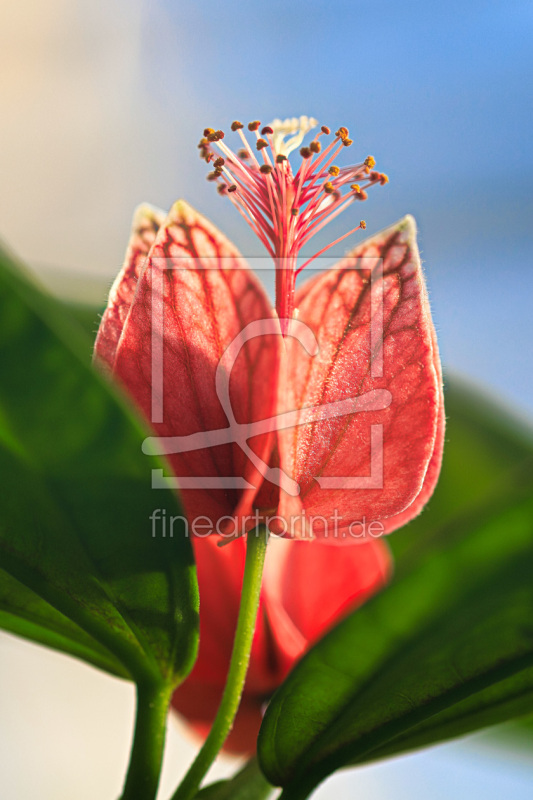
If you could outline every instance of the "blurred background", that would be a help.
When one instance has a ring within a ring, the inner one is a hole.
[[[261,246],[232,207],[205,181],[206,165],[197,158],[196,142],[205,126],[228,128],[231,120],[310,115],[331,126],[347,125],[355,143],[348,155],[359,160],[371,152],[392,183],[372,192],[364,212],[370,234],[408,213],[415,214],[444,365],[509,402],[521,416],[533,415],[533,374],[530,351],[533,338],[533,274],[530,251],[532,234],[533,4],[527,0],[416,1],[364,0],[254,4],[237,1],[112,0],[106,4],[75,0],[5,0],[1,14],[0,45],[2,124],[0,128],[0,235],[56,292],[101,304],[122,260],[133,208],[143,200],[165,208],[182,196],[222,228],[248,257],[262,256]],[[133,707],[131,688],[64,657],[2,634],[0,641],[0,782],[5,800],[113,797],[118,794],[126,762]],[[500,749],[476,738],[334,777],[318,791],[316,798],[472,798],[523,800],[531,796],[533,761],[511,747]],[[180,727],[173,726],[169,740],[162,797],[167,794],[194,751]],[[317,245],[325,244],[346,230],[343,216]],[[225,761],[218,770],[233,771],[235,764]]]

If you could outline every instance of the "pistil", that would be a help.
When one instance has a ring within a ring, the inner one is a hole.
[[[319,137],[332,135],[330,129],[323,125],[308,146],[300,147],[301,163],[295,175],[288,158],[289,153],[298,147],[309,130],[317,125],[316,120],[303,117],[282,122],[277,120],[263,128],[258,120],[248,123],[248,131],[255,137],[254,148],[245,135],[243,123],[235,120],[230,127],[240,138],[242,148],[236,153],[224,143],[224,131],[206,128],[199,145],[201,157],[214,168],[207,178],[217,183],[218,191],[229,198],[260,239],[276,265],[276,308],[284,335],[294,314],[295,277],[315,259],[353,233],[366,227],[365,221],[320,249],[297,269],[297,261],[300,250],[307,242],[355,201],[365,201],[369,186],[388,182],[387,176],[375,170],[375,159],[369,155],[362,163],[342,168],[333,163],[345,147],[353,145],[347,127],[340,127],[329,144],[323,148]]]

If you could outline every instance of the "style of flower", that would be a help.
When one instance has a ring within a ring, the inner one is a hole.
[[[230,128],[239,135],[243,146],[236,155],[223,141],[224,131],[206,128],[199,144],[200,155],[215,168],[207,177],[217,183],[219,192],[227,195],[258,236],[276,265],[276,308],[284,331],[293,314],[295,278],[312,260],[356,231],[367,227],[364,221],[322,249],[304,264],[297,268],[298,253],[318,232],[356,200],[367,200],[367,188],[377,183],[384,184],[389,181],[387,176],[374,170],[375,160],[371,155],[358,165],[339,167],[333,163],[343,149],[352,145],[347,127],[340,127],[333,140],[323,150],[320,138],[330,135],[330,129],[323,125],[309,145],[301,148],[302,163],[294,176],[288,155],[300,145],[306,133],[318,125],[314,118],[302,117],[283,121],[277,120],[262,128],[259,121],[250,122],[247,129],[255,135],[255,152],[244,135],[242,122],[234,121]],[[217,147],[221,154],[217,158],[212,147]]]

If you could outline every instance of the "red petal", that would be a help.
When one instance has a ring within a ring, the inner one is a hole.
[[[139,276],[145,265],[147,256],[154,242],[158,231],[165,218],[165,213],[145,204],[138,207],[134,214],[130,239],[123,267],[116,278],[109,295],[108,304],[101,321],[95,344],[95,352],[101,364],[113,370],[117,346],[131,305]]]
[[[392,561],[388,547],[382,540],[371,540],[350,548],[331,547],[319,540],[308,542],[293,541],[286,539],[275,539],[269,543],[269,560],[266,565],[264,580],[264,589],[268,618],[279,649],[283,651],[300,637],[299,651],[293,655],[298,656],[346,613],[353,610],[386,584],[392,572]]]
[[[312,358],[295,340],[286,339],[289,380],[285,382],[285,407],[304,409],[363,395],[376,400],[377,410],[367,410],[309,423],[278,433],[282,467],[301,485],[300,497],[280,496],[280,515],[295,515],[306,509],[307,519],[314,517],[313,532],[319,536],[341,531],[340,542],[350,543],[362,533],[376,535],[406,522],[419,511],[422,503],[414,503],[417,497],[426,502],[439,472],[443,421],[441,377],[427,295],[420,265],[414,221],[410,217],[361,244],[336,268],[307,283],[297,292],[296,305],[299,309],[299,320],[308,324],[315,333],[321,352]],[[375,322],[379,303],[371,300],[370,270],[356,269],[364,258],[383,258],[383,277],[373,268],[374,287],[383,291],[383,348],[377,346],[371,359],[371,315]],[[375,426],[374,452],[384,454],[381,486],[379,462],[371,463],[371,426]],[[372,487],[350,488],[351,478],[378,478]],[[318,483],[325,478],[336,479],[338,488],[325,488]],[[371,375],[371,362],[375,373],[379,355],[383,358],[382,374]],[[379,445],[380,430],[384,439],[382,451]],[[384,406],[387,395],[391,405]]]
[[[442,370],[439,355],[438,346],[434,329],[432,327],[434,362],[439,384],[439,409],[437,423],[437,429],[435,445],[421,491],[410,506],[402,512],[384,521],[385,533],[391,532],[405,525],[420,513],[432,495],[440,474],[444,445],[445,419],[444,400],[442,384]]]
[[[249,323],[272,319],[272,310],[263,289],[234,246],[210,223],[181,200],[174,205],[160,229],[141,277],[116,350],[114,370],[161,437],[180,437],[205,432],[201,449],[195,448],[187,452],[175,452],[183,443],[173,441],[155,445],[167,452],[176,477],[195,480],[199,488],[183,488],[182,495],[189,520],[198,519],[203,535],[222,518],[248,512],[261,480],[258,470],[239,446],[233,443],[214,444],[217,431],[228,429],[229,421],[217,393],[215,381],[218,365],[229,345]],[[259,336],[243,347],[231,371],[221,370],[222,377],[228,378],[231,409],[238,423],[247,424],[271,416],[274,410],[279,344],[280,336]],[[204,477],[246,480],[252,488],[211,488],[205,485]],[[154,360],[162,385],[162,395],[153,376],[152,341],[159,342],[158,328],[164,331],[162,349],[163,365],[154,351]],[[271,436],[264,435],[254,438],[254,451],[260,459],[267,462],[271,447]]]

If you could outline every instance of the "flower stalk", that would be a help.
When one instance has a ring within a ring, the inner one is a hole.
[[[137,800],[141,797],[145,800],[155,800],[159,783],[165,739],[167,718],[173,687],[155,683],[138,683],[137,688],[135,729],[128,770],[120,800]]]
[[[202,781],[223,745],[232,727],[242,695],[249,663],[259,604],[263,570],[269,533],[265,526],[259,526],[247,534],[247,549],[239,613],[231,660],[225,687],[221,702],[210,732],[196,758],[182,782],[173,795],[171,800],[191,800],[196,794]]]

